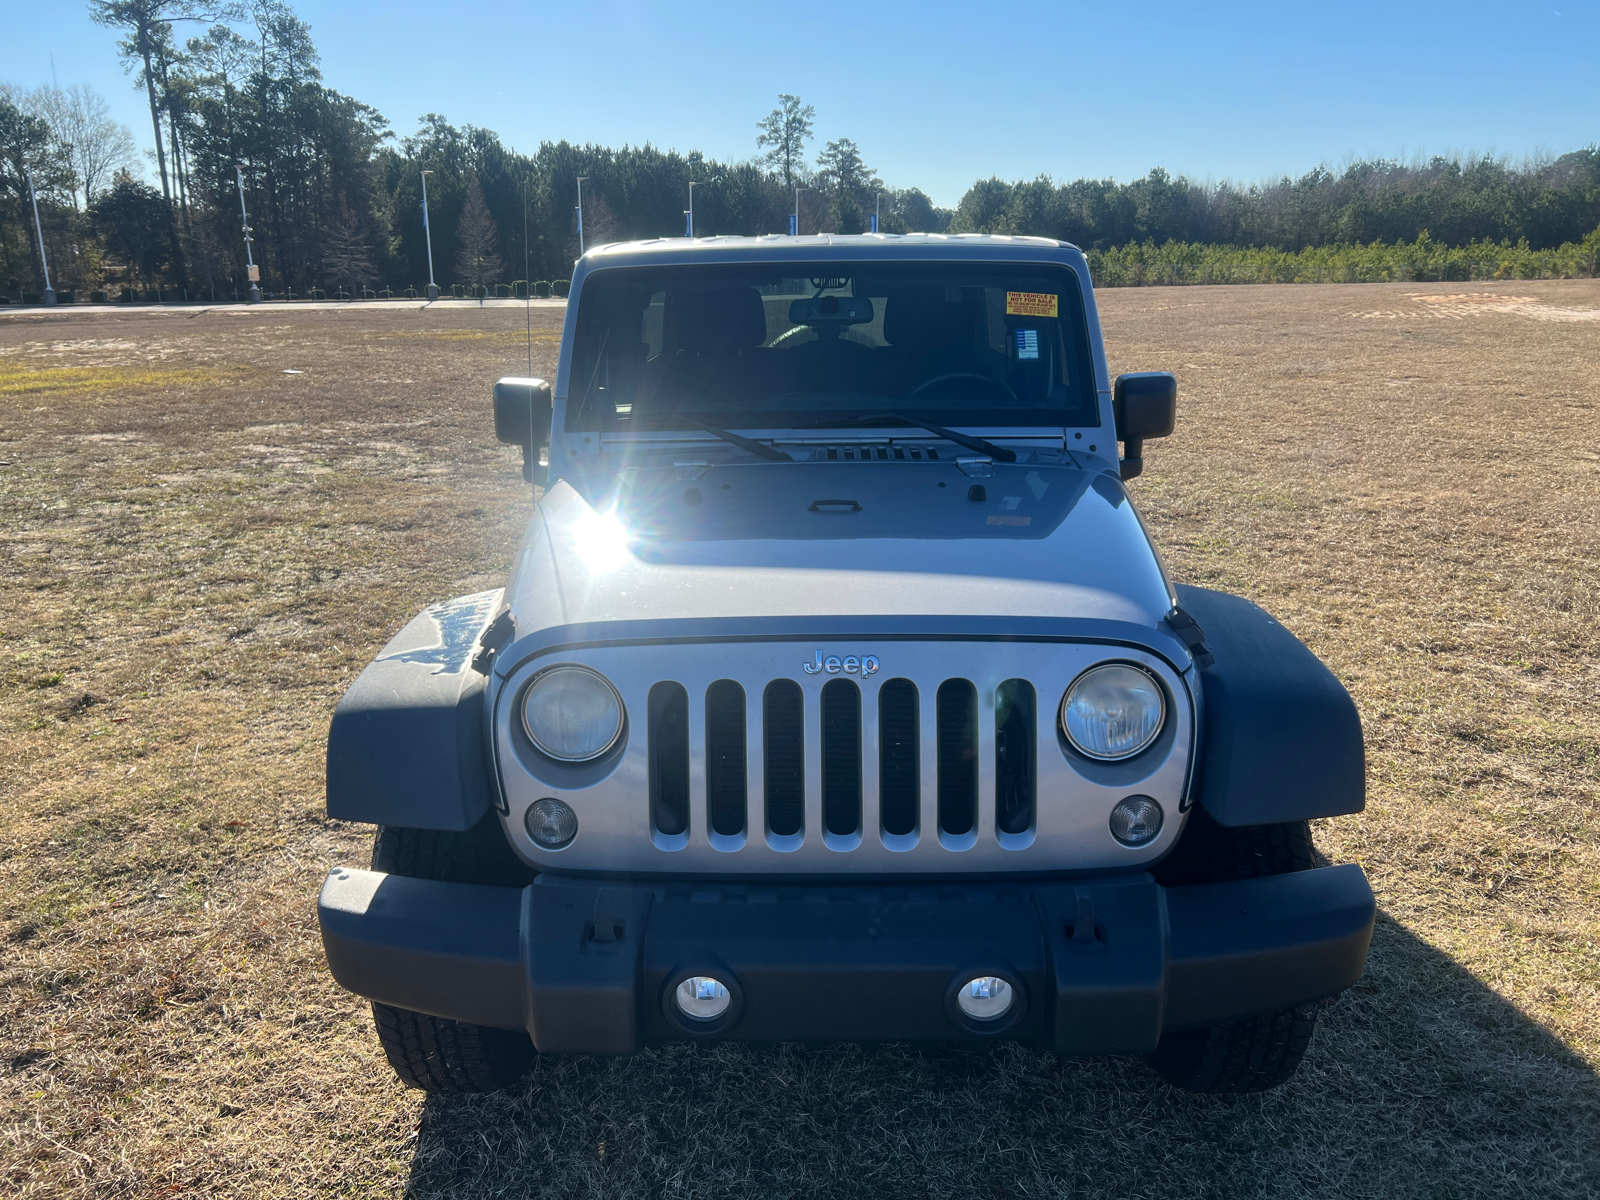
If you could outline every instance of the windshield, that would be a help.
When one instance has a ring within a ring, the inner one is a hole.
[[[788,428],[847,423],[881,414],[904,414],[950,426],[1091,426],[1099,423],[1085,319],[1076,277],[1069,269],[1035,265],[885,264],[848,263],[598,270],[582,287],[566,422],[568,431],[682,429],[684,415],[723,427]]]

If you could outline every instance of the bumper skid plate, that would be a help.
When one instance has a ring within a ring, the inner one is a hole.
[[[544,875],[523,889],[440,883],[341,867],[329,872],[317,909],[330,968],[344,988],[385,1004],[476,1024],[527,1031],[541,1052],[618,1054],[674,1040],[725,1038],[758,1042],[973,1042],[1005,1037],[1070,1055],[1150,1052],[1163,1033],[1315,1001],[1349,988],[1362,973],[1375,917],[1375,899],[1359,866],[1345,865],[1237,882],[1165,889],[1144,874],[1059,883],[759,886],[595,883]],[[1017,997],[1007,1016],[981,1024],[962,1015],[954,998],[963,981],[985,974],[1005,978]],[[675,987],[690,975],[711,975],[727,984],[733,1001],[715,1022],[687,1020],[671,1002]]]

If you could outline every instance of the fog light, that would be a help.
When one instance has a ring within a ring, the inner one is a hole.
[[[684,1016],[697,1021],[712,1021],[723,1015],[731,1005],[731,994],[724,984],[713,977],[696,976],[686,979],[678,985],[675,996],[676,1004]]]
[[[568,845],[575,837],[578,826],[577,817],[569,805],[556,798],[544,798],[537,801],[526,811],[525,824],[529,835],[539,847],[549,850],[559,850]]]
[[[957,997],[958,1006],[964,1015],[978,1021],[993,1021],[1005,1016],[1010,1010],[1014,1001],[1014,991],[1006,981],[998,977],[986,976],[972,979],[962,985]]]
[[[1110,828],[1113,835],[1120,843],[1132,847],[1143,846],[1154,840],[1159,834],[1163,823],[1163,813],[1159,804],[1151,797],[1135,795],[1125,798],[1113,808],[1110,818]]]

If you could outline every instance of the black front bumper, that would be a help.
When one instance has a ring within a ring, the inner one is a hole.
[[[1282,1009],[1336,994],[1357,981],[1363,969],[1375,914],[1375,899],[1359,866],[1345,865],[1237,882],[1165,889],[1143,874],[1071,883],[745,886],[704,883],[620,886],[543,877],[521,890],[434,882],[339,867],[328,874],[317,911],[330,968],[343,987],[386,1004],[481,1025],[526,1030],[542,1052],[619,1054],[684,1038],[814,1042],[960,1042],[1004,1037],[1074,1055],[1149,1052],[1164,1032]],[[734,1000],[722,1019],[704,1025],[680,1016],[671,998],[678,983],[690,975],[711,975],[728,984]],[[965,979],[1001,975],[1017,990],[1012,1012],[998,1021],[978,1024],[961,1014],[954,997]]]

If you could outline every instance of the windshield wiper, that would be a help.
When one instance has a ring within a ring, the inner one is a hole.
[[[770,461],[795,461],[791,455],[759,442],[680,414],[671,414],[675,419],[699,429],[731,444]]]
[[[801,428],[816,428],[869,426],[891,420],[918,427],[966,448],[1003,462],[1014,462],[1018,459],[1015,452],[983,439],[960,433],[932,423],[918,417],[897,413],[883,413],[872,415],[809,423]]]

